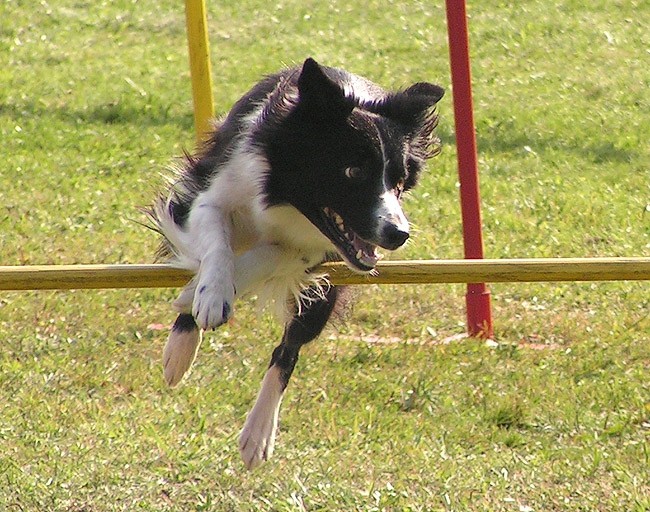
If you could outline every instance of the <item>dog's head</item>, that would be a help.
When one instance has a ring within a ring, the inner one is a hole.
[[[285,86],[279,88],[275,98],[270,98],[268,119],[274,119],[275,126],[267,132],[265,148],[272,171],[268,177],[268,197],[272,204],[290,203],[328,238],[351,269],[363,272],[371,271],[378,261],[377,246],[393,251],[403,245],[409,236],[409,226],[400,204],[401,195],[416,184],[424,161],[438,152],[439,141],[433,133],[437,120],[435,106],[444,94],[442,87],[427,83],[418,83],[400,92],[388,93],[362,78],[331,68],[323,67],[309,58],[294,75],[288,77]]]

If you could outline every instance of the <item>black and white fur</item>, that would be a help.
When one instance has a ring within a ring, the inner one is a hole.
[[[201,331],[219,327],[232,315],[234,299],[249,294],[271,302],[290,315],[280,344],[275,348],[255,404],[247,418],[238,443],[246,467],[253,468],[272,455],[281,400],[302,346],[319,335],[339,301],[341,291],[312,270],[326,260],[341,259],[355,272],[372,272],[379,258],[377,247],[393,250],[404,244],[409,235],[409,225],[400,206],[400,196],[416,184],[424,161],[438,152],[439,140],[432,134],[437,122],[435,107],[444,92],[439,86],[420,82],[400,92],[387,92],[364,78],[307,59],[302,66],[264,78],[238,101],[197,157],[191,155],[167,194],[159,199],[150,212],[164,239],[159,255],[173,264],[197,273],[173,304],[179,314],[171,330],[163,355],[165,381],[176,386],[193,362],[201,340]]]

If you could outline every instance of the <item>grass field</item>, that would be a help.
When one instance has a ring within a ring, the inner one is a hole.
[[[316,511],[649,511],[650,503],[650,282],[492,285],[496,345],[472,340],[443,342],[465,331],[462,285],[358,287],[354,309],[305,350],[286,396],[276,457],[259,470],[247,473],[239,459],[235,440],[282,328],[247,303],[239,304],[233,324],[207,336],[193,372],[177,390],[166,389],[159,363],[175,290],[149,290],[4,293],[0,303],[0,510],[15,511]],[[182,1],[0,0],[0,265],[151,262],[158,240],[142,226],[138,207],[149,204],[162,181],[159,174],[194,141]],[[468,5],[487,257],[650,256],[650,4],[639,0],[582,2],[525,0],[514,4],[489,0]],[[228,0],[209,4],[216,101],[220,115],[262,75],[310,56],[364,75],[390,88],[425,79],[450,87],[444,4],[411,0],[389,2]],[[441,102],[443,153],[430,164],[421,186],[405,203],[416,232],[398,258],[460,258],[462,253],[451,95]]]

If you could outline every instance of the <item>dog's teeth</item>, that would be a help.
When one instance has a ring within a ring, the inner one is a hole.
[[[356,254],[356,258],[359,260],[361,259],[363,255],[363,251],[360,249],[359,249]]]
[[[344,226],[344,222],[342,218],[337,214],[334,214],[335,221],[338,227],[342,229]]]

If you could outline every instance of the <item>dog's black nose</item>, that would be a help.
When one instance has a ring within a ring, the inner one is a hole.
[[[397,226],[393,224],[387,224],[382,231],[382,247],[389,250],[394,250],[402,246],[406,241],[409,237],[409,232],[401,229]]]

